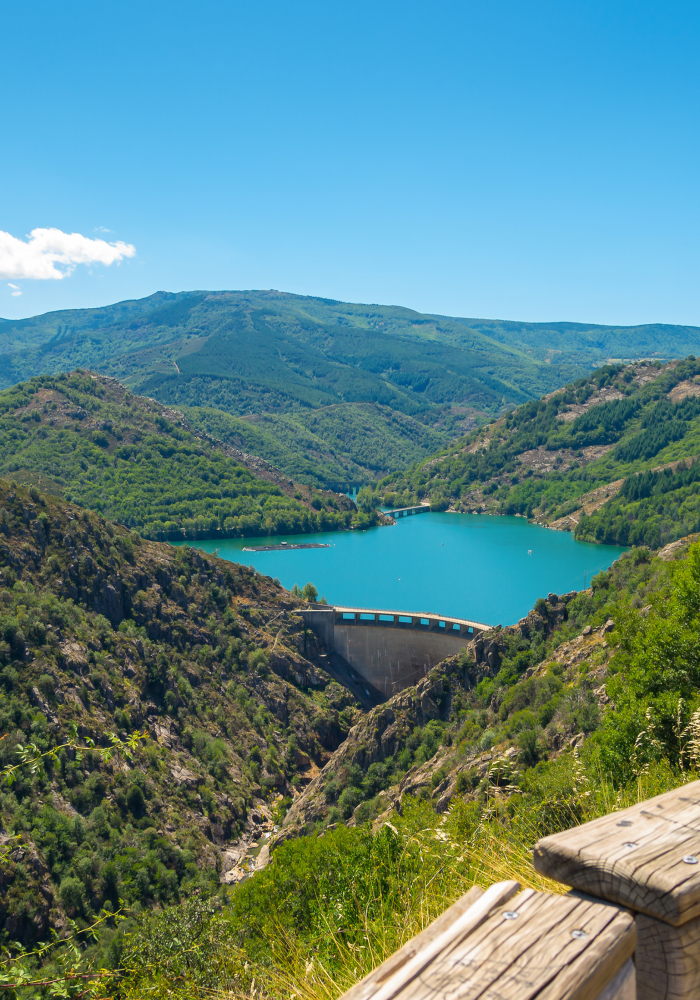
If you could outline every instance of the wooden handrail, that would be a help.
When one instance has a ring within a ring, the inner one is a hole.
[[[440,932],[431,926],[344,995],[343,1000],[452,1000],[459,998],[497,998],[501,1000],[634,1000],[635,973],[630,961],[637,940],[633,915],[620,908],[573,896],[555,895],[528,889],[520,891],[517,881],[493,885],[468,906],[473,890],[440,918],[443,922]],[[448,925],[443,920],[449,913],[456,916]]]
[[[699,780],[629,808],[540,840],[533,851],[536,870],[571,887],[567,896],[519,889],[518,882],[497,883],[485,891],[473,888],[425,930],[347,992],[341,1000],[675,1000],[700,998],[700,784]]]
[[[639,1000],[660,1000],[700,997],[700,781],[696,781],[630,807],[566,831],[543,838],[534,848],[534,863],[536,870],[579,891],[625,906],[635,912],[639,944],[636,959]]]

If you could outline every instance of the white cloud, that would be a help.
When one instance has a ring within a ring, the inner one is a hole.
[[[54,228],[45,229],[39,228],[32,231],[26,241],[14,237],[8,233],[0,231],[0,278],[29,279],[61,279],[70,275],[79,263],[101,263],[107,266],[126,257],[133,257],[136,251],[134,246],[121,242],[109,243],[100,239],[90,239],[78,233],[68,234]]]
[[[106,233],[110,233],[113,231],[103,226],[98,226],[94,228],[95,233],[96,232]]]
[[[17,297],[22,295],[21,289],[16,285],[8,282],[8,287],[14,290],[10,293],[13,297]]]

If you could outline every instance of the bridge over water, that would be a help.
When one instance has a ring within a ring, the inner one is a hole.
[[[430,503],[391,510],[386,510],[382,512],[387,516],[396,519],[407,516],[430,512]]]
[[[339,656],[368,684],[386,698],[417,682],[434,666],[446,657],[455,655],[477,635],[492,628],[486,624],[461,618],[440,616],[432,613],[332,606],[316,604],[297,612],[331,652]]]

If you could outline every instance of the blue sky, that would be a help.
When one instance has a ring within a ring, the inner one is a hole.
[[[63,278],[0,281],[0,316],[17,317],[60,308],[97,305],[168,289],[269,288],[355,301],[403,304],[424,311],[468,316],[617,323],[674,322],[700,324],[699,254],[699,77],[700,7],[695,3],[481,0],[477,2],[297,2],[99,3],[26,1],[0,10],[0,85],[3,95],[0,168],[0,230],[24,241],[32,230],[50,228],[135,247],[134,255],[109,264],[78,264]]]

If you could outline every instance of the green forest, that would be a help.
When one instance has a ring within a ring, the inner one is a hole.
[[[374,514],[357,512],[349,498],[291,482],[277,473],[265,480],[197,434],[182,415],[171,411],[168,416],[159,404],[131,394],[115,381],[79,373],[54,377],[39,377],[0,393],[0,475],[40,486],[137,530],[146,537],[174,540],[313,532],[376,523]]]
[[[372,483],[391,470],[402,469],[442,446],[448,439],[447,432],[427,427],[413,418],[374,403],[358,404],[342,404],[285,414],[260,414],[246,418],[235,417],[223,411],[207,407],[183,407],[186,417],[193,427],[228,445],[262,457],[294,480],[321,488],[335,488]]]
[[[0,676],[3,686],[0,805],[5,836],[0,896],[6,947],[3,976],[20,997],[40,997],[51,979],[50,996],[132,997],[235,995],[336,997],[473,885],[508,877],[542,888],[529,854],[534,840],[697,777],[700,728],[700,546],[686,546],[669,563],[638,546],[596,577],[588,591],[539,599],[524,625],[495,630],[483,639],[498,651],[492,668],[467,651],[440,664],[421,683],[429,700],[403,692],[363,717],[350,694],[309,663],[316,655],[285,591],[267,577],[192,550],[152,542],[36,490],[0,483]],[[270,865],[235,886],[220,883],[224,845],[244,832],[261,801],[267,801],[281,830]],[[426,774],[389,819],[379,819],[402,781]],[[336,763],[317,792],[306,776],[310,760]],[[396,742],[390,747],[381,730],[390,709],[396,719]],[[293,821],[305,799],[312,826],[298,830]],[[449,811],[437,810],[438,797],[448,783],[453,792]],[[302,790],[294,805],[288,789]]]
[[[586,540],[594,540],[603,544],[636,545],[658,548],[666,541],[692,534],[700,530],[700,462],[685,463],[682,459],[674,469],[650,471],[626,478],[617,496],[591,515],[583,515],[576,532],[577,537]]]
[[[0,484],[0,768],[0,819],[4,836],[0,850],[0,940],[5,956],[52,947],[75,930],[82,948],[93,939],[83,932],[96,921],[117,928],[117,913],[137,914],[192,898],[217,897],[221,867],[219,845],[242,834],[253,802],[298,779],[298,762],[332,751],[348,732],[357,702],[326,674],[310,673],[300,619],[288,620],[280,637],[280,618],[294,603],[278,584],[248,568],[224,562],[187,547],[163,546],[38,491]],[[25,959],[35,968],[46,952]]]
[[[5,387],[36,374],[51,374],[82,366],[155,387],[193,405],[214,405],[234,413],[330,403],[341,401],[377,401],[402,410],[465,401],[485,410],[517,399],[518,393],[533,399],[566,383],[610,357],[681,357],[696,348],[698,328],[658,324],[624,327],[563,323],[538,324],[428,315],[398,306],[364,305],[270,291],[197,292],[163,293],[95,309],[67,310],[21,320],[0,320],[1,369]]]
[[[68,310],[16,321],[0,320],[0,387],[8,387],[37,375],[65,374],[79,367],[117,378],[133,392],[151,397],[169,406],[214,409],[245,421],[224,426],[221,418],[203,413],[200,419],[237,447],[266,458],[292,478],[314,486],[367,485],[428,458],[459,436],[491,418],[579,378],[612,355],[678,357],[694,348],[698,332],[695,328],[657,325],[623,328],[562,324],[511,323],[425,315],[402,307],[358,305],[276,292],[188,292],[176,294],[162,293],[97,309]]]
[[[432,318],[397,307],[361,306],[271,292],[197,292],[174,295],[159,293],[146,299],[93,310],[78,310],[0,323],[0,374],[6,386],[35,374],[52,374],[82,366],[117,377],[134,390],[171,404],[210,405],[237,414],[305,409],[341,402],[375,402],[410,415],[422,414],[432,422],[442,409],[465,404],[487,412],[500,410],[504,401],[520,401],[554,384],[551,366],[451,321]]]
[[[694,472],[683,467],[652,472],[659,466],[672,466],[700,455],[700,363],[693,356],[670,364],[608,365],[545,398],[522,405],[402,473],[387,476],[378,484],[377,494],[386,504],[395,505],[429,499],[434,508],[523,515],[548,525],[576,513],[578,522],[565,524],[579,539],[618,544],[644,544],[655,548],[700,529],[700,514],[694,500]],[[624,480],[618,495],[593,512],[581,511],[590,492]]]

